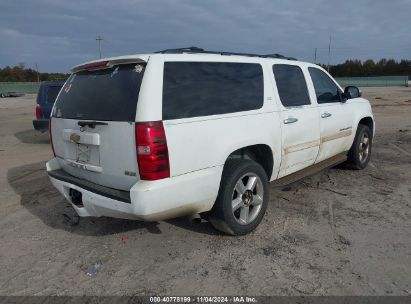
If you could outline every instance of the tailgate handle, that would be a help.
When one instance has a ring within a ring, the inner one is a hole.
[[[105,122],[95,121],[78,121],[78,125],[81,127],[89,126],[91,128],[95,128],[96,125],[107,125],[109,124]]]

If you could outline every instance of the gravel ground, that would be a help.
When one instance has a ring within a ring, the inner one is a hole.
[[[83,218],[78,225],[72,226],[73,211],[51,185],[45,171],[45,163],[52,155],[46,134],[35,132],[31,124],[34,114],[35,96],[29,95],[19,98],[0,99],[0,295],[275,295],[411,295],[411,118],[411,88],[366,88],[363,95],[373,103],[377,128],[372,161],[364,171],[333,168],[295,184],[285,191],[272,189],[269,207],[261,225],[251,235],[232,237],[219,234],[207,222],[192,226],[185,217],[155,224],[107,218]],[[102,266],[94,278],[86,274],[89,267],[99,262]]]

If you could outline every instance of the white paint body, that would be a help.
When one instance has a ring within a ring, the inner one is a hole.
[[[157,220],[208,211],[212,208],[217,196],[224,164],[231,153],[243,147],[261,144],[266,145],[271,149],[273,156],[273,166],[270,181],[283,177],[338,154],[349,150],[353,142],[359,121],[365,117],[373,117],[369,102],[362,98],[349,99],[345,103],[317,104],[315,91],[307,67],[321,68],[313,64],[291,60],[238,56],[228,56],[205,54],[154,54],[118,57],[106,59],[112,61],[146,61],[147,65],[140,90],[135,122],[155,121],[162,120],[162,99],[164,62],[172,61],[229,62],[258,63],[262,65],[264,78],[264,105],[257,110],[209,116],[168,120],[163,121],[168,145],[170,168],[170,177],[155,181],[140,180],[137,166],[134,130],[134,124],[125,122],[109,122],[109,126],[97,126],[95,130],[84,136],[90,145],[98,148],[100,152],[100,166],[79,167],[69,163],[73,153],[74,145],[70,146],[70,134],[81,131],[75,120],[52,118],[52,135],[56,157],[47,163],[47,171],[63,169],[72,175],[108,187],[130,191],[131,204],[118,201],[88,191],[70,183],[51,178],[53,185],[70,201],[68,193],[70,188],[81,191],[84,207],[79,208],[73,205],[80,216],[104,216],[148,220]],[[302,70],[307,84],[311,105],[296,107],[284,107],[280,100],[272,70],[272,64],[290,64],[299,66]],[[137,172],[137,176],[124,176],[124,170]],[[297,122],[290,124],[283,123],[287,118],[297,118]],[[322,119],[322,114],[328,112],[331,116]]]

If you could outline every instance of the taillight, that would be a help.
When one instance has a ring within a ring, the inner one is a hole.
[[[55,153],[53,143],[52,137],[51,122],[51,117],[49,120],[49,140],[52,150],[54,157],[56,156]]]
[[[43,117],[42,113],[41,108],[39,104],[37,104],[35,109],[36,119],[38,120],[42,119],[42,115]]]
[[[166,178],[170,176],[170,171],[168,151],[167,143],[164,129],[162,121],[150,122],[136,123],[135,127],[136,147],[140,178],[144,180],[156,180]]]

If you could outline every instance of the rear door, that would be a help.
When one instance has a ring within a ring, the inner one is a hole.
[[[129,190],[138,179],[138,172],[136,156],[135,131],[135,117],[140,87],[145,69],[145,62],[106,66],[106,61],[97,69],[93,68],[88,70],[82,70],[72,74],[63,87],[57,99],[52,112],[51,131],[56,157],[64,170],[74,176],[108,187],[125,190]]]
[[[272,67],[280,101],[281,115],[282,141],[282,156],[279,177],[291,174],[313,164],[317,156],[320,142],[320,136],[317,105],[311,103],[307,86],[303,70],[298,65],[282,64],[276,64]]]

